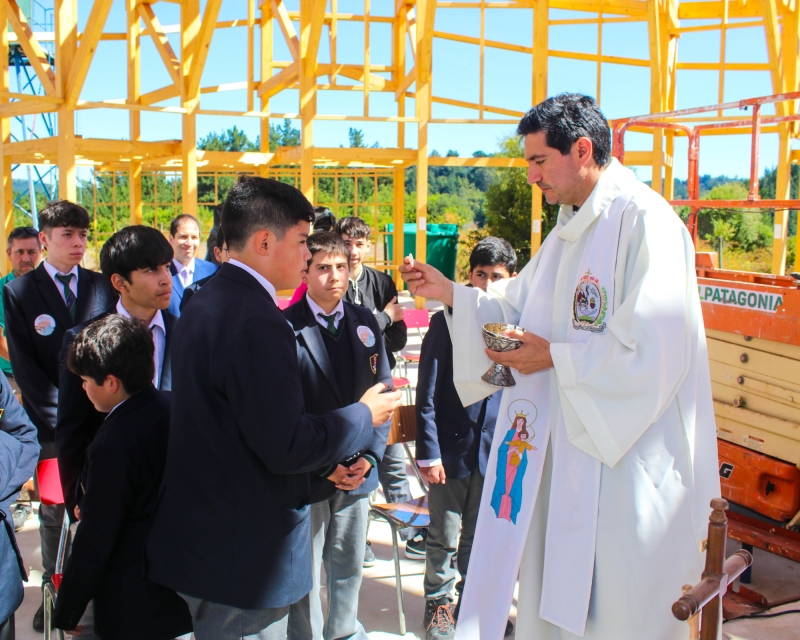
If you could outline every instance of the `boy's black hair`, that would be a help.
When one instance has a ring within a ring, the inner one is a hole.
[[[132,395],[146,389],[151,385],[154,374],[154,345],[150,329],[141,321],[116,314],[110,314],[91,324],[80,332],[70,346],[67,356],[67,366],[74,374],[91,378],[96,384],[101,385],[109,374],[117,377],[128,394]]]
[[[225,236],[221,226],[216,226],[212,231],[214,234],[213,241],[210,233],[208,242],[212,244],[215,247],[221,250],[225,244]]]
[[[229,192],[223,210],[221,226],[229,249],[241,250],[252,235],[257,232],[266,229],[275,234],[278,240],[282,239],[288,230],[303,222],[313,223],[315,218],[313,206],[297,188],[277,180],[254,176],[245,176]]]
[[[73,227],[79,229],[88,229],[90,225],[90,218],[88,213],[85,208],[75,203],[65,200],[58,200],[50,203],[38,213],[39,230],[49,233],[52,229],[60,227]]]
[[[332,211],[328,208],[323,206],[318,206],[314,208],[315,214],[314,231],[331,231],[334,229],[336,222],[336,218]]]
[[[308,266],[310,266],[314,256],[316,253],[323,252],[345,257],[349,266],[350,256],[350,252],[341,235],[331,231],[320,231],[310,235],[307,240],[307,247],[312,256],[308,261]]]
[[[345,217],[336,222],[335,229],[336,233],[349,236],[352,239],[369,239],[371,235],[371,228],[365,221],[357,217]]]
[[[130,283],[131,272],[140,269],[149,268],[154,269],[170,263],[173,259],[174,253],[173,248],[161,232],[154,228],[141,225],[133,225],[124,228],[113,234],[104,244],[100,253],[100,265],[102,273],[110,279],[113,274],[118,274]]]
[[[181,224],[190,221],[194,222],[200,231],[200,224],[197,218],[189,214],[181,214],[172,219],[170,223],[170,236],[175,237]]]
[[[506,240],[495,237],[487,237],[478,242],[470,254],[470,272],[479,266],[491,266],[500,265],[505,267],[510,275],[515,274],[517,263],[517,256],[512,246]]]
[[[567,155],[576,141],[583,136],[589,138],[593,144],[593,157],[598,166],[605,167],[611,160],[611,137],[608,122],[592,97],[575,93],[561,93],[540,103],[527,112],[518,125],[517,134],[523,136],[532,133],[545,132],[547,145],[560,151],[562,155]]]
[[[41,243],[39,240],[39,231],[32,227],[15,227],[8,236],[7,247],[10,248],[14,240],[24,240],[34,238],[41,248]]]

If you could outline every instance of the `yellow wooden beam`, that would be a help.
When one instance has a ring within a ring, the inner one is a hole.
[[[56,0],[54,8],[56,58],[58,62],[56,69],[56,94],[66,100],[69,76],[73,66],[77,49],[77,0]],[[66,104],[62,104],[58,111],[58,125],[57,156],[59,173],[58,194],[60,199],[76,201],[77,197],[75,138],[75,111]]]
[[[271,0],[271,4],[273,15],[277,20],[282,33],[294,61],[298,61],[300,57],[300,45],[297,33],[291,20],[285,5],[282,0]]]
[[[683,20],[722,19],[725,10],[723,5],[724,1],[716,0],[718,1],[681,2],[678,8],[678,18]],[[729,18],[757,18],[761,17],[761,9],[758,1],[750,0],[745,0],[738,2],[730,2],[728,9],[728,14]]]
[[[527,168],[528,164],[524,158],[486,157],[453,157],[431,156],[428,159],[429,166],[468,167],[485,167],[508,168]]]
[[[206,7],[192,59],[191,65],[189,85],[187,91],[188,95],[195,95],[198,91],[200,86],[202,75],[208,55],[212,38],[215,30],[217,18],[222,4],[222,0],[207,0]]]
[[[462,108],[477,110],[481,110],[490,113],[494,113],[502,115],[507,115],[520,118],[524,115],[524,112],[485,105],[481,105],[476,103],[451,99],[437,96],[432,96],[430,99],[431,103],[445,104]]]
[[[194,65],[197,41],[199,41],[201,24],[200,13],[200,0],[184,0],[181,9],[181,40],[182,62],[180,66],[181,78],[179,83],[183,90],[182,103],[185,112],[182,117],[181,164],[182,179],[181,183],[182,213],[197,215],[197,144],[196,113],[199,106],[199,79],[194,77],[193,73],[199,71]]]
[[[173,84],[171,84],[166,86],[141,95],[135,104],[137,103],[141,105],[151,105],[180,96],[180,91],[179,87]]]
[[[317,110],[317,58],[324,18],[326,2],[311,0],[301,0],[300,33],[300,103],[301,125],[301,146],[302,152],[300,189],[309,201],[314,203],[313,162],[314,157],[313,134],[313,120]]]
[[[67,104],[70,108],[74,108],[77,102],[84,84],[91,63],[95,53],[112,4],[112,0],[96,0],[93,4],[77,51],[75,60],[67,80]]]
[[[139,13],[145,24],[155,46],[171,78],[177,87],[181,87],[181,64],[170,43],[161,25],[150,4],[142,2],[137,5]]]
[[[299,76],[300,66],[299,62],[293,62],[292,64],[261,83],[258,89],[258,95],[263,99],[267,99],[272,96],[295,84],[298,80]]]
[[[30,115],[44,113],[50,113],[58,111],[59,107],[59,103],[54,103],[24,100],[26,101],[17,101],[10,103],[0,103],[0,118],[10,118],[25,115]]]
[[[2,272],[7,274],[11,267],[6,252],[8,234],[13,230],[14,222],[13,184],[11,172],[12,168],[11,158],[6,153],[11,140],[11,118],[0,116],[0,221],[3,231],[0,238],[0,263],[3,267]],[[8,9],[6,3],[0,1],[0,23],[3,27],[0,31],[0,60],[7,61],[9,50],[9,32],[6,27]],[[9,65],[5,63],[0,66],[0,92],[5,93],[9,92]],[[0,96],[0,109],[6,106],[8,98]]]
[[[27,21],[16,0],[5,0],[7,4],[6,16],[17,36],[17,39],[47,94],[55,95],[56,77],[45,53]],[[3,66],[7,64],[8,56],[2,60]]]
[[[353,68],[352,66],[338,65],[336,71],[337,75],[341,75],[365,84],[365,77],[369,77],[369,87],[375,90],[388,90],[392,85],[391,81],[375,74],[366,72],[363,68]],[[319,75],[327,75],[327,65],[319,65]]]

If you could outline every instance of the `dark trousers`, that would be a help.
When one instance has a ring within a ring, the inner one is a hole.
[[[15,640],[15,617],[12,613],[4,622],[0,623],[0,640]]]

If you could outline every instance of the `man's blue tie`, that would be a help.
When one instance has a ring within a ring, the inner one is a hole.
[[[76,304],[77,300],[75,295],[70,288],[70,283],[75,274],[70,274],[64,275],[56,273],[55,278],[59,280],[63,285],[65,302],[73,322],[76,320]]]

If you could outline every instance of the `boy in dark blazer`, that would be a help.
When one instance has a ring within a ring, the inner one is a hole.
[[[173,248],[174,257],[170,267],[173,281],[172,293],[168,311],[178,318],[181,313],[181,304],[184,293],[184,289],[193,283],[211,276],[218,270],[218,266],[197,257],[200,241],[200,228],[199,221],[194,216],[187,214],[182,214],[173,219],[170,224],[170,230],[169,241]]]
[[[104,244],[100,254],[100,265],[102,272],[119,295],[115,307],[86,322],[76,326],[66,332],[60,356],[59,393],[56,433],[59,467],[65,501],[70,517],[74,519],[74,508],[80,501],[79,479],[85,452],[105,416],[96,410],[84,392],[81,379],[66,367],[66,355],[73,340],[89,324],[113,312],[128,317],[134,317],[149,327],[154,345],[154,368],[153,386],[164,391],[171,390],[172,376],[170,344],[177,318],[167,312],[172,288],[171,264],[173,255],[172,247],[160,231],[141,225],[132,225],[113,234]]]
[[[427,631],[426,640],[445,640],[454,637],[457,611],[454,616],[450,609],[453,586],[460,595],[466,578],[486,468],[502,393],[498,391],[481,401],[466,407],[462,405],[453,381],[453,347],[443,311],[433,315],[422,345],[416,399],[417,430],[416,457],[421,473],[429,485],[430,524],[426,544],[426,562],[424,584],[426,603],[423,623]],[[470,285],[485,290],[490,282],[516,276],[516,257],[513,248],[504,240],[491,237],[480,241],[471,252],[469,277]],[[462,581],[455,585],[454,555]]]
[[[168,640],[192,631],[191,618],[187,605],[174,591],[151,582],[144,575],[144,548],[147,529],[156,501],[166,459],[169,417],[169,394],[154,389],[154,348],[150,330],[137,319],[112,313],[91,324],[77,335],[69,347],[67,365],[82,381],[86,393],[98,412],[107,415],[88,449],[81,477],[84,496],[77,513],[80,521],[58,593],[53,621],[56,628],[81,631],[79,622],[89,602],[94,599],[95,634],[102,640]]]
[[[364,308],[342,301],[348,285],[349,252],[341,237],[329,231],[322,231],[309,236],[307,244],[311,257],[304,280],[308,288],[303,300],[283,312],[295,331],[299,366],[306,410],[313,414],[321,415],[356,402],[366,390],[380,382],[391,387],[391,375],[378,323],[372,314]],[[309,595],[291,608],[289,640],[334,640],[340,638],[366,640],[366,631],[357,619],[359,591],[362,577],[362,551],[366,542],[367,517],[369,509],[368,494],[378,487],[377,473],[371,471],[380,461],[386,446],[390,426],[389,422],[373,430],[373,439],[367,448],[340,462],[311,474],[311,520],[313,585]],[[323,612],[320,590],[321,569],[324,562],[327,590],[327,617]]]
[[[106,278],[79,266],[85,252],[90,221],[86,209],[76,204],[63,200],[51,203],[39,212],[40,241],[47,251],[46,259],[33,271],[13,280],[3,289],[6,329],[10,357],[16,380],[22,394],[24,407],[38,431],[42,459],[56,458],[55,434],[59,388],[59,353],[67,330],[112,308],[116,301],[116,294]],[[43,569],[43,581],[49,581],[54,571],[64,507],[41,505],[39,510]],[[37,631],[43,631],[43,606],[34,614],[33,625]]]
[[[299,190],[276,180],[250,176],[230,189],[221,221],[231,260],[196,294],[177,325],[172,350],[174,371],[186,372],[173,380],[169,445],[162,495],[155,512],[147,542],[148,574],[152,580],[176,590],[190,604],[196,640],[236,640],[252,634],[265,639],[286,638],[289,607],[305,596],[312,587],[310,521],[309,516],[310,472],[343,461],[373,445],[373,427],[384,424],[400,401],[401,392],[381,393],[386,385],[376,384],[356,403],[319,417],[305,414],[294,332],[278,308],[275,290],[297,288],[310,255],[305,244],[315,212]]]
[[[407,328],[403,320],[403,309],[397,302],[397,289],[392,279],[386,274],[364,264],[364,260],[371,249],[371,228],[360,217],[346,217],[336,221],[335,232],[340,234],[350,250],[350,279],[345,300],[363,307],[373,313],[380,327],[385,343],[390,370],[395,367],[394,353],[404,349],[407,341]],[[406,501],[412,498],[406,471],[404,450],[401,444],[387,446],[384,457],[377,470],[386,500],[391,503]],[[424,531],[409,527],[400,532],[401,539],[407,540],[406,553],[407,557],[424,557]],[[370,548],[365,546],[364,566],[373,566],[374,555]]]
[[[228,262],[228,252],[224,237],[224,233],[221,227],[217,227],[213,235],[214,245],[212,249],[218,265]],[[216,272],[199,280],[195,280],[192,284],[184,288],[183,295],[179,306],[181,314],[192,296],[214,276]],[[211,236],[208,241],[211,242]]]

